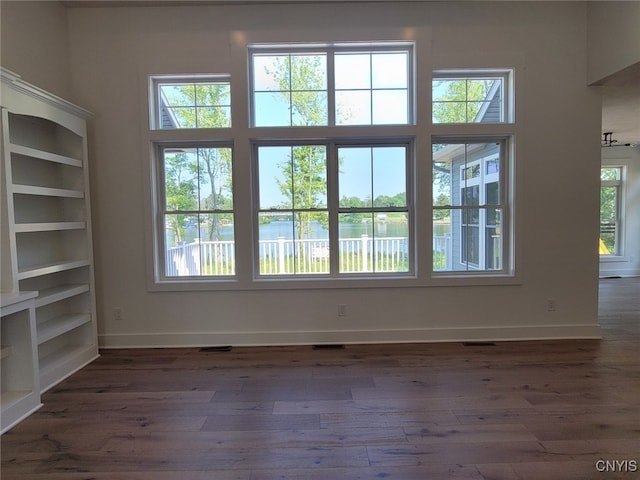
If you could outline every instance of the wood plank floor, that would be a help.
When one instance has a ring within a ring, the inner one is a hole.
[[[600,314],[604,339],[600,341],[501,342],[493,346],[465,346],[459,343],[349,346],[342,350],[313,350],[309,347],[236,348],[229,352],[204,352],[194,349],[105,350],[100,359],[43,395],[44,408],[1,437],[1,480],[116,480],[214,480],[497,479],[541,479],[546,480],[639,478],[640,451],[640,279],[610,279],[601,281]],[[598,460],[620,460],[618,472],[599,472],[595,465]]]

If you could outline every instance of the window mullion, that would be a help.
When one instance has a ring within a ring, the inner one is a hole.
[[[336,52],[333,48],[327,51],[326,59],[327,63],[327,92],[328,126],[336,126],[336,117],[335,112],[336,108],[335,89],[335,56]]]
[[[339,260],[340,256],[339,247],[339,198],[338,183],[339,167],[338,150],[337,145],[333,142],[327,143],[327,207],[329,219],[329,274],[333,277],[337,277],[339,272]]]

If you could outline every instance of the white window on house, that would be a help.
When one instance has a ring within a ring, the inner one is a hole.
[[[255,46],[250,49],[250,62],[252,125],[256,127],[280,126],[387,125],[396,124],[405,125],[413,122],[412,68],[412,46],[408,44],[398,44],[360,47],[356,45],[338,45],[327,47]]]
[[[184,76],[180,77],[164,76],[159,76],[151,78],[152,100],[152,128],[159,129],[190,129],[227,128],[231,127],[231,107],[230,80],[228,76]]]
[[[187,144],[181,145],[174,144],[158,146],[156,171],[159,181],[157,196],[158,228],[159,237],[157,243],[161,246],[157,261],[162,279],[177,277],[229,277],[235,275],[234,215],[232,184],[232,147],[227,145],[197,145]]]
[[[257,258],[259,264],[256,269],[259,276],[314,276],[337,277],[342,276],[406,274],[412,270],[410,241],[411,193],[406,189],[410,182],[410,150],[406,143],[348,144],[326,142],[321,144],[255,145],[257,171],[257,196],[258,200],[256,226],[258,234]]]
[[[434,124],[497,123],[512,122],[512,105],[510,91],[511,71],[434,71],[432,82],[432,120]]]
[[[506,149],[506,139],[481,142],[475,141],[469,142],[435,143],[433,147],[433,272],[504,272],[508,270],[508,197]]]
[[[615,166],[601,167],[600,211],[600,227],[599,254],[602,256],[617,256],[622,255],[621,235],[622,225],[622,206],[621,201],[622,197],[623,171],[623,167]]]

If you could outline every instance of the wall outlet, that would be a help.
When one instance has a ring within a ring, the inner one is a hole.
[[[339,304],[338,307],[338,316],[342,317],[347,316],[347,305],[345,304]]]
[[[548,298],[547,301],[547,311],[552,312],[556,311],[556,299],[552,298]]]
[[[114,321],[122,321],[123,319],[123,313],[122,308],[117,307],[113,309],[113,317]]]

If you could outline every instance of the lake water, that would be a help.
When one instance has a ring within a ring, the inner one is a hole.
[[[339,227],[339,238],[359,238],[365,234],[378,237],[405,237],[409,234],[407,224],[398,222],[388,223],[376,222],[373,226],[369,223],[342,223]],[[292,238],[292,221],[273,221],[267,224],[260,224],[259,229],[259,240],[275,240],[281,237]],[[205,228],[199,233],[197,227],[187,227],[185,233],[186,243],[192,243],[197,237],[207,238],[208,234]],[[317,222],[312,222],[312,238],[323,239],[328,238],[328,231]],[[434,236],[441,236],[450,233],[450,224],[436,223],[434,227]],[[220,227],[221,240],[233,240],[233,225]],[[167,232],[169,243],[171,245],[172,233]]]

